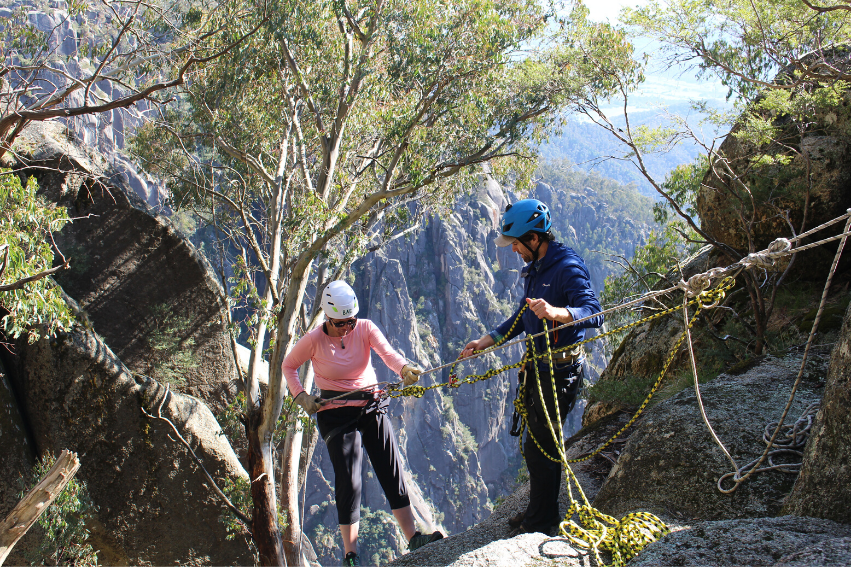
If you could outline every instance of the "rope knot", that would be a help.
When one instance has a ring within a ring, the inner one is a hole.
[[[765,269],[769,269],[775,265],[775,257],[781,256],[790,250],[792,246],[791,241],[785,238],[777,238],[770,244],[766,250],[749,254],[747,257],[739,261],[739,264],[747,268],[753,267]]]
[[[775,261],[770,257],[768,252],[763,251],[761,252],[751,253],[746,257],[739,261],[741,265],[747,268],[751,268],[752,267],[766,269],[773,267]]]
[[[687,282],[681,279],[676,287],[682,290],[691,298],[699,295],[709,288],[711,281],[710,275],[701,273],[700,274],[696,274],[689,278]]]

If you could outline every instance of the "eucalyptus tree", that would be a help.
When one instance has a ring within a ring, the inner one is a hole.
[[[806,81],[851,80],[849,70],[836,64],[832,51],[838,46],[848,46],[851,21],[851,6],[846,2],[830,0],[667,0],[663,2],[654,0],[641,7],[624,11],[624,20],[643,36],[657,40],[661,46],[659,55],[672,64],[692,67],[702,73],[719,78],[730,90],[729,96],[740,96],[751,99],[764,89],[792,89]],[[792,80],[779,82],[774,79],[784,69]]]
[[[196,65],[211,61],[233,46],[217,41],[215,50],[209,47],[227,31],[227,22],[212,28],[206,15],[215,11],[216,5],[208,2],[191,5],[153,0],[132,0],[128,2],[69,0],[63,8],[46,1],[23,2],[6,10],[0,46],[0,158],[10,150],[15,139],[28,123],[107,112],[133,106],[143,101],[153,105],[170,96],[168,90],[183,83],[187,75]],[[43,11],[42,24],[37,26],[38,8]],[[229,34],[234,43],[243,38]]]
[[[272,439],[286,394],[280,361],[297,337],[318,322],[317,302],[306,296],[309,281],[319,290],[369,248],[409,228],[416,212],[439,205],[478,181],[478,165],[488,162],[525,167],[523,157],[531,154],[531,143],[561,118],[559,112],[577,93],[611,86],[586,74],[591,68],[574,45],[577,38],[597,34],[596,55],[605,58],[626,45],[621,37],[585,23],[585,9],[578,4],[562,19],[554,6],[531,1],[365,0],[361,2],[277,0],[264,4],[269,20],[257,34],[199,72],[180,94],[184,107],[168,112],[138,136],[135,146],[152,171],[168,178],[178,206],[193,206],[217,225],[236,254],[236,294],[241,294],[241,308],[250,314],[252,350],[245,383],[245,416],[254,507],[251,530],[265,565],[285,562],[277,522]],[[281,469],[287,560],[299,562],[296,550],[301,537],[296,495],[301,444],[299,428],[291,426]],[[261,361],[268,352],[268,388],[261,398]],[[214,15],[223,21],[231,17],[227,9]]]
[[[200,7],[155,0],[132,0],[123,2],[70,0],[64,7],[52,1],[35,0],[4,8],[0,46],[0,158],[16,152],[15,141],[27,124],[104,113],[144,103],[153,106],[171,97],[170,89],[183,83],[196,65],[212,61],[245,38],[228,32],[231,21],[212,26],[207,15],[215,6],[214,2]],[[52,242],[52,233],[68,221],[63,208],[56,208],[37,195],[34,178],[22,183],[16,175],[27,173],[25,169],[0,171],[0,311],[0,331],[13,339],[26,332],[31,342],[41,335],[69,329],[72,322],[60,290],[49,277],[70,264]],[[22,168],[26,160],[18,158],[16,168]],[[60,260],[51,269],[54,253]],[[236,20],[242,18],[245,12],[232,14]]]
[[[718,132],[705,137],[685,119],[661,110],[668,123],[654,128],[640,123],[630,114],[629,97],[641,80],[602,65],[597,70],[617,83],[619,106],[592,96],[578,103],[575,108],[622,143],[623,153],[607,157],[631,161],[663,198],[665,206],[682,224],[680,233],[693,243],[711,244],[733,262],[766,246],[765,234],[800,233],[806,228],[810,207],[812,165],[803,140],[814,131],[831,132],[841,135],[847,129],[848,113],[841,101],[847,88],[849,23],[851,12],[846,4],[803,0],[654,0],[641,7],[622,11],[621,18],[633,34],[658,41],[660,46],[651,56],[656,64],[678,65],[721,80],[737,103],[735,112],[719,112],[696,100],[694,108],[705,113],[707,122]],[[665,150],[684,141],[698,146],[704,155],[702,171],[692,171],[696,185],[689,195],[678,194],[647,170],[646,155]],[[766,330],[777,292],[792,264],[763,282],[762,271],[752,266],[743,273],[753,315],[750,344],[757,355],[766,347]],[[732,239],[705,230],[684,197],[699,200],[715,199],[706,209],[729,212],[742,239]],[[802,170],[803,188],[788,182],[795,168]],[[800,198],[802,215],[789,217],[789,204]]]

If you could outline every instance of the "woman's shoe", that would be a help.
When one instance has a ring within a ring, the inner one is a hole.
[[[361,565],[359,557],[356,552],[348,552],[345,557],[343,563],[344,567],[348,567],[359,566]]]

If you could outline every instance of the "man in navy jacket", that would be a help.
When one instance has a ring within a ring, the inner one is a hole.
[[[521,316],[522,303],[512,316],[488,334],[467,344],[460,355],[466,357],[500,342],[512,339],[522,332],[531,335],[542,333],[546,322],[548,329],[588,317],[587,321],[549,333],[550,346],[553,351],[584,340],[586,328],[602,326],[601,307],[591,286],[589,273],[583,260],[574,250],[553,240],[549,208],[536,199],[525,199],[507,207],[502,219],[500,235],[495,241],[498,246],[509,246],[528,263],[520,274],[524,279],[524,302],[527,306]],[[509,525],[517,532],[548,531],[560,522],[558,500],[562,471],[557,445],[547,422],[545,410],[552,421],[556,434],[561,435],[561,427],[574,404],[581,381],[584,356],[581,347],[553,355],[552,362],[544,356],[536,362],[543,398],[539,393],[535,369],[529,362],[520,372],[520,390],[528,418],[524,452],[530,479],[530,500],[526,511],[509,520]],[[546,338],[541,336],[534,339],[535,352],[539,355],[547,352]],[[556,412],[553,397],[553,380],[558,397],[559,421],[555,420]]]

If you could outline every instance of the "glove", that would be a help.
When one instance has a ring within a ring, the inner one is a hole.
[[[309,395],[306,391],[302,391],[294,400],[308,415],[314,415],[321,407],[322,398],[317,396]]]
[[[403,377],[402,383],[405,388],[414,384],[419,380],[419,376],[423,371],[409,365],[404,365],[399,374]]]

